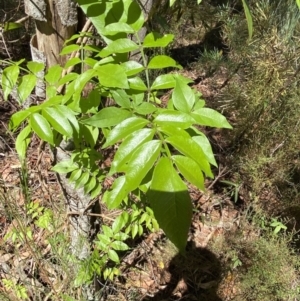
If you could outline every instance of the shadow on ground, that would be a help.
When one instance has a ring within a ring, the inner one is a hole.
[[[164,287],[152,297],[147,297],[142,300],[144,301],[186,300],[217,301],[222,301],[222,299],[218,296],[217,291],[221,278],[221,266],[219,261],[215,255],[206,248],[197,248],[193,242],[190,242],[187,247],[186,257],[179,254],[177,255],[171,260],[167,271],[171,276]]]

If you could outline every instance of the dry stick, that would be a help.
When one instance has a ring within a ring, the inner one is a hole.
[[[87,20],[81,32],[90,32],[90,31],[92,28],[92,24],[90,20]],[[88,37],[79,37],[76,43],[77,44],[86,44]],[[67,70],[65,68],[63,71],[61,77],[63,77],[71,72],[74,68],[74,66],[70,66]],[[70,59],[81,56],[80,55],[80,50],[79,50],[72,52],[72,53],[69,59]],[[61,93],[65,85],[61,85],[57,90],[58,93]]]
[[[3,42],[4,46],[4,47],[9,58],[10,60],[11,58],[11,56],[8,50],[4,37],[2,30],[0,32],[0,36]]]
[[[209,185],[208,190],[212,188],[217,181],[226,174],[229,172],[225,172],[227,173],[224,172],[228,169],[225,167],[221,170],[219,168],[219,172],[218,175],[213,182]]]

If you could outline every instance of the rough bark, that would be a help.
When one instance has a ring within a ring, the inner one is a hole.
[[[67,60],[67,56],[60,56],[59,54],[63,47],[64,42],[74,34],[77,28],[77,8],[74,0],[24,0],[25,4],[26,13],[35,19],[36,29],[36,35],[32,38],[31,43],[32,56],[34,60],[46,63],[46,69],[57,64],[63,66]],[[87,195],[85,195],[83,189],[76,189],[63,174],[59,179],[67,201],[67,211],[70,212],[70,234],[71,240],[70,251],[80,260],[86,259],[90,253],[90,232],[91,224],[89,216],[87,214],[90,210],[88,206],[91,200]],[[70,156],[68,149],[69,144],[62,143],[54,152],[55,164],[68,159]],[[40,97],[45,98],[45,87],[39,82],[35,93]],[[86,300],[94,300],[91,291],[88,287],[84,289]],[[40,77],[43,78],[43,73]]]
[[[37,49],[45,54],[47,68],[56,64],[64,65],[68,57],[59,55],[60,52],[66,39],[70,38],[76,31],[77,23],[77,11],[75,2],[71,0],[60,0],[56,1],[52,0],[24,0],[26,13],[35,19],[36,27],[36,33]]]

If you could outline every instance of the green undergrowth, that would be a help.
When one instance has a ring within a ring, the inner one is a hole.
[[[299,43],[300,31],[299,12],[293,1],[283,0],[279,1],[262,1],[252,5],[255,33],[252,41],[247,43],[245,35],[241,34],[240,26],[242,16],[238,14],[227,19],[223,16],[223,39],[230,50],[226,59],[232,66],[237,66],[237,72],[218,96],[218,105],[222,106],[226,115],[230,116],[234,123],[234,131],[229,134],[233,167],[238,170],[254,195],[258,195],[265,189],[279,192],[280,199],[291,203],[298,198],[299,148],[299,116],[300,112],[299,93],[300,76],[299,71]]]
[[[65,218],[63,198],[55,199],[55,204],[47,202],[32,196],[32,188],[28,187],[25,180],[19,187],[9,186],[2,182],[0,186],[0,214],[2,217],[2,224],[0,249],[1,259],[1,269],[0,284],[1,288],[0,297],[1,300],[73,300],[81,300],[79,291],[75,289],[73,283],[76,276],[76,271],[79,267],[79,261],[71,255],[69,248],[70,242],[68,231],[68,225],[65,220]],[[26,176],[26,172],[24,172],[22,178]]]
[[[228,117],[233,126],[233,131],[222,132],[222,141],[216,141],[211,137],[215,152],[221,155],[222,164],[230,167],[231,175],[236,173],[252,196],[249,200],[270,192],[279,204],[275,206],[268,196],[265,202],[261,201],[261,206],[273,208],[271,213],[278,213],[287,207],[297,206],[299,198],[300,161],[299,152],[299,121],[300,109],[299,96],[300,75],[299,62],[300,14],[295,2],[291,0],[265,1],[249,1],[250,8],[253,18],[254,33],[253,38],[249,40],[245,15],[241,7],[234,2],[225,3],[218,5],[213,1],[207,1],[201,12],[201,20],[197,24],[198,31],[203,33],[196,38],[192,33],[194,29],[191,15],[196,15],[197,9],[186,5],[182,16],[182,20],[190,20],[186,24],[187,28],[183,29],[185,42],[178,41],[182,46],[174,45],[183,56],[187,56],[186,51],[191,51],[194,56],[189,66],[194,75],[200,79],[202,86],[206,85],[206,89],[212,93],[207,105],[222,111],[224,115]],[[180,30],[182,25],[178,25],[174,30]],[[207,19],[202,15],[206,13]]]
[[[299,256],[292,245],[292,243],[298,236],[295,231],[287,232],[283,221],[279,219],[269,219],[263,215],[256,213],[250,214],[242,221],[238,230],[234,232],[228,232],[223,236],[219,236],[212,241],[209,248],[218,255],[222,266],[224,275],[229,273],[236,276],[234,297],[230,300],[240,301],[241,300],[245,301],[294,300],[300,300],[300,284],[299,269],[300,265]],[[223,281],[226,281],[224,276]]]

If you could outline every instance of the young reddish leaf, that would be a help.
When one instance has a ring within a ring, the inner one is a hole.
[[[174,243],[181,253],[184,253],[189,229],[191,223],[192,213],[192,206],[188,191],[186,186],[183,182],[178,174],[174,169],[171,162],[168,158],[164,157],[160,159],[160,160],[154,170],[153,176],[149,192],[148,193],[149,200],[155,216],[160,226],[166,234],[169,239]]]

